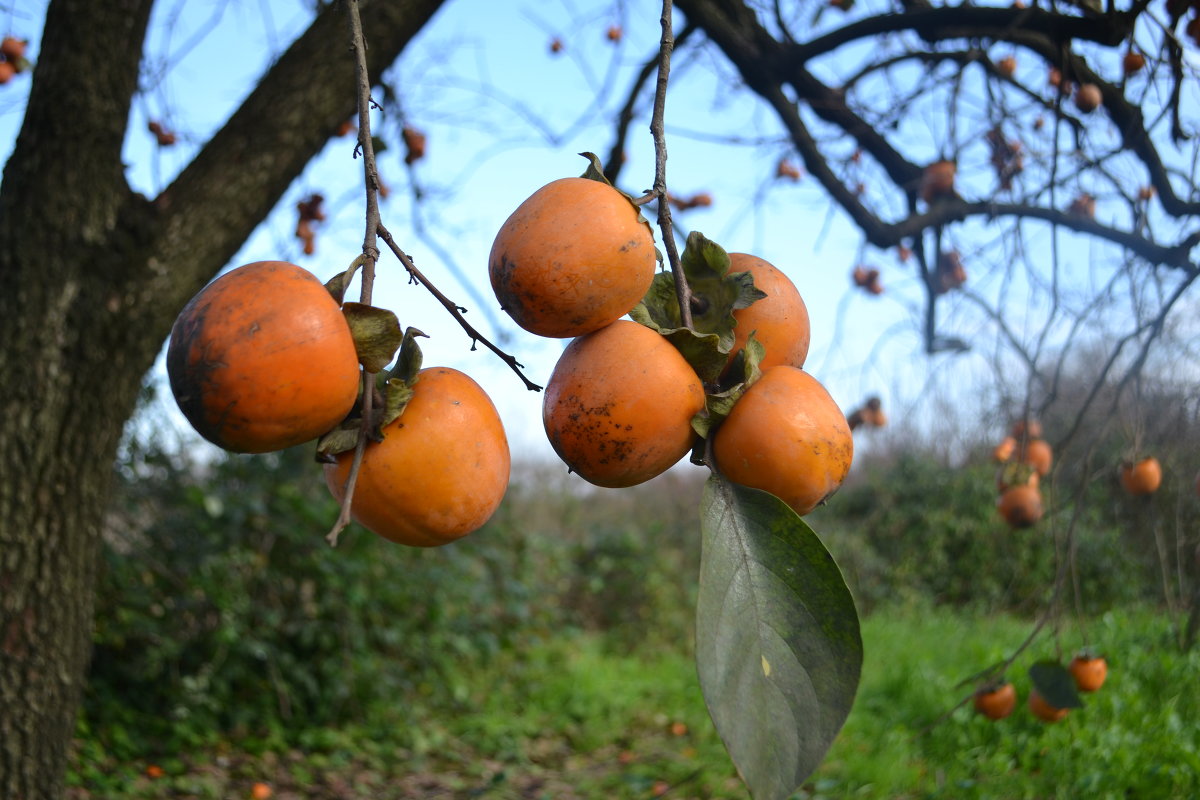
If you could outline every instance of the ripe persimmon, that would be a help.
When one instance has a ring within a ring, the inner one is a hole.
[[[1008,717],[1015,708],[1017,698],[1015,688],[1011,682],[1003,682],[1003,683],[986,686],[976,692],[973,699],[973,704],[976,711],[991,720],[998,720]]]
[[[1038,474],[1043,477],[1050,472],[1053,461],[1053,450],[1045,440],[1036,438],[1025,442],[1021,448],[1020,461],[1034,467]]]
[[[1015,438],[1011,436],[1007,436],[993,449],[993,459],[998,462],[1002,463],[1007,461],[1012,458],[1017,446],[1017,442]]]
[[[523,328],[538,335],[562,338],[579,336],[600,329],[626,314],[640,301],[649,288],[655,272],[656,256],[652,232],[630,200],[609,184],[587,178],[565,178],[548,183],[523,202],[499,229],[488,260],[492,287],[503,309]]]
[[[1003,491],[998,501],[998,508],[999,512],[1009,525],[1016,528],[1030,527],[1038,522],[1044,514],[1044,509],[1040,493],[1037,487],[1025,484],[1011,486]]]
[[[821,383],[805,371],[788,365],[770,367],[738,400],[729,415],[717,428],[713,441],[713,453],[717,469],[732,482],[771,492],[803,517],[840,487],[850,467],[853,456],[853,439],[846,417]]]
[[[1038,693],[1036,689],[1031,689],[1028,700],[1028,704],[1031,711],[1035,716],[1044,721],[1052,723],[1061,720],[1069,713],[1069,709],[1063,708],[1057,708],[1051,705]]]
[[[766,293],[766,297],[758,300],[747,307],[734,310],[732,315],[736,321],[734,332],[735,341],[729,360],[744,346],[751,332],[764,347],[765,354],[759,365],[762,370],[780,364],[803,368],[809,350],[811,333],[809,315],[803,299],[793,283],[786,275],[764,259],[743,253],[730,253],[730,273],[749,272],[753,277],[755,287]]]
[[[1103,684],[1107,676],[1107,664],[1105,658],[1084,653],[1080,653],[1074,657],[1069,664],[1068,668],[1079,691],[1088,692],[1097,691]]]
[[[208,285],[187,304],[174,323],[166,360],[171,389],[185,417],[205,439],[232,452],[259,453],[279,450],[314,439],[342,421],[356,401],[360,373],[352,334],[338,304],[315,276],[292,263],[262,260],[236,268]]]
[[[956,165],[954,161],[948,160],[939,160],[928,165],[923,171],[919,189],[922,199],[929,203],[941,197],[953,194],[956,174]]]
[[[16,70],[12,63],[7,61],[0,61],[0,85],[10,82],[16,76]]]
[[[543,407],[543,423],[553,449],[575,474],[596,485],[612,488],[633,486],[657,476],[679,461],[690,450],[695,437],[690,421],[705,405],[705,392],[698,375],[668,340],[650,328],[628,320],[618,320],[603,328],[573,340],[562,354],[546,386]]]
[[[1030,419],[1019,419],[1013,422],[1011,430],[1011,435],[1018,440],[1027,439],[1034,439],[1041,438],[1043,434],[1043,429],[1041,423],[1036,420]]]
[[[422,369],[413,387],[413,395],[400,417],[383,427],[383,441],[367,443],[355,486],[351,509],[353,519],[384,538],[407,546],[430,547],[447,544],[480,528],[495,512],[507,489],[512,461],[503,424],[490,398],[472,378],[446,366]],[[335,498],[341,502],[354,451],[337,454],[335,463],[325,465],[326,484]]]
[[[1134,462],[1123,463],[1120,470],[1120,479],[1123,489],[1128,493],[1136,496],[1152,494],[1157,491],[1161,484],[1162,478],[1161,466],[1156,458],[1148,457]]]
[[[1123,58],[1122,63],[1123,70],[1126,75],[1131,75],[1137,73],[1145,67],[1146,61],[1144,55],[1132,50],[1128,50]]]

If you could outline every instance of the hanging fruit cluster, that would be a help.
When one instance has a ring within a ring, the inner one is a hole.
[[[482,526],[499,505],[509,482],[510,454],[500,417],[487,394],[466,374],[444,367],[422,369],[416,330],[403,331],[392,311],[342,301],[347,273],[340,273],[326,285],[301,267],[282,261],[261,261],[241,266],[216,279],[189,302],[174,323],[167,354],[167,369],[173,395],[186,418],[204,438],[231,453],[268,453],[315,440],[330,492],[341,502],[365,417],[364,384],[372,389],[368,433],[351,504],[351,517],[381,536],[402,544],[425,547],[446,544]],[[302,221],[319,209],[319,198],[301,210]]]
[[[654,273],[658,258],[652,232],[635,203],[605,180],[594,155],[585,176],[555,180],[525,200],[499,229],[488,261],[491,283],[502,308],[524,329],[542,336],[573,339],[562,354],[546,387],[542,418],[550,444],[571,470],[595,485],[616,488],[637,485],[663,473],[691,451],[695,462],[708,464],[732,482],[771,492],[803,516],[836,490],[849,470],[853,449],[848,422],[823,386],[803,369],[811,334],[806,306],[792,282],[774,266],[755,256],[728,252],[696,232],[690,235],[680,263],[689,287],[691,325],[684,323],[673,273]]]
[[[1049,473],[1053,462],[1053,453],[1051,447],[1042,437],[1042,425],[1034,420],[1018,420],[1012,426],[1010,435],[1006,436],[993,450],[993,459],[1001,464],[997,477],[997,488],[999,492],[998,507],[1000,513],[1011,526],[1019,528],[1029,527],[1037,523],[1045,513],[1039,485],[1040,479]]]

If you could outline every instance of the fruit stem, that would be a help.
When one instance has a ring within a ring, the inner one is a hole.
[[[352,48],[355,54],[358,101],[359,137],[356,152],[362,151],[366,197],[366,219],[361,261],[362,266],[360,300],[363,305],[371,305],[375,268],[379,253],[376,241],[376,230],[381,226],[377,196],[379,181],[370,127],[370,110],[373,103],[370,94],[370,83],[366,61],[366,49],[357,0],[349,0],[346,4],[348,25]],[[331,546],[336,546],[340,532],[349,524],[355,484],[373,419],[374,374],[364,370],[362,376],[362,420],[338,518],[326,538]]]
[[[660,45],[657,82],[650,127],[655,146],[655,176],[653,192],[658,198],[658,221],[671,270],[674,278],[682,325],[690,329],[693,325],[691,303],[691,292],[681,266],[678,250],[674,238],[666,184],[666,163],[667,157],[664,122],[665,101],[670,69],[670,59],[674,44],[672,24],[672,0],[663,0],[661,20],[662,34]]]

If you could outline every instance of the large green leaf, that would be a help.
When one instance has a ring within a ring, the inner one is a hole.
[[[702,690],[713,721],[738,771],[756,800],[789,797],[820,764],[848,715],[858,686],[862,661],[862,645],[856,608],[836,563],[809,526],[784,503],[768,493],[736,485],[714,476],[706,483],[702,508],[703,546],[697,616],[697,665]]]

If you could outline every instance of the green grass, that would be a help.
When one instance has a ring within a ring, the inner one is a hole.
[[[73,775],[79,798],[248,797],[252,781],[267,781],[280,797],[648,798],[673,785],[668,797],[746,798],[708,718],[686,647],[628,652],[597,637],[573,632],[522,653],[506,652],[485,662],[465,661],[442,685],[424,685],[419,696],[400,698],[359,727],[247,736],[195,752],[154,757],[169,775],[155,781],[143,775],[149,760],[118,763],[85,735]],[[1108,657],[1111,672],[1105,686],[1062,722],[1050,726],[1033,719],[1022,703],[1010,718],[992,724],[962,707],[931,727],[974,688],[958,683],[1008,654],[1031,630],[1031,622],[1007,617],[972,617],[945,610],[908,609],[875,613],[863,623],[866,663],[857,702],[842,734],[800,797],[844,798],[1184,798],[1200,796],[1200,652],[1183,655],[1172,645],[1166,620],[1146,610],[1108,614],[1089,623],[1090,645]],[[1053,635],[1045,631],[1008,673],[1023,699],[1028,695],[1028,664],[1056,654]],[[1081,645],[1080,632],[1067,628],[1060,639],[1064,659]]]

